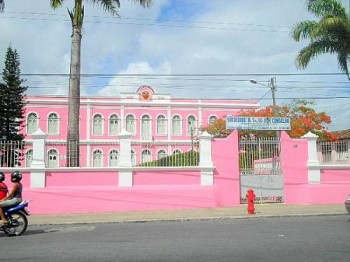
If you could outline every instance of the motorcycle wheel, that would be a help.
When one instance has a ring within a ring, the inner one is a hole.
[[[28,221],[26,215],[21,212],[15,212],[8,216],[10,223],[3,228],[4,231],[6,235],[11,236],[19,236],[23,234],[26,230],[28,225]]]

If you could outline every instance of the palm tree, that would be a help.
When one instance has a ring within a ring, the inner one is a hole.
[[[349,14],[339,0],[307,0],[307,5],[308,11],[321,19],[318,21],[306,20],[296,24],[292,31],[292,35],[295,41],[299,41],[302,39],[309,39],[310,41],[309,45],[300,50],[296,58],[296,64],[298,68],[306,68],[310,61],[318,55],[327,53],[336,54],[340,68],[346,74],[350,80],[348,65],[348,61],[350,57],[350,21]]]
[[[4,0],[0,0],[0,12],[3,12],[5,5],[5,4]]]
[[[80,76],[81,54],[81,48],[82,30],[84,15],[84,9],[83,0],[75,0],[75,4],[73,10],[67,10],[71,19],[72,31],[72,35],[70,71],[68,103],[68,119],[67,142],[67,166],[74,167],[79,166],[79,128],[80,106]],[[99,5],[105,10],[113,15],[117,15],[117,10],[120,6],[120,0],[85,0]],[[55,9],[61,7],[65,0],[50,0],[51,7]],[[152,1],[150,0],[134,0],[144,7],[149,7]]]

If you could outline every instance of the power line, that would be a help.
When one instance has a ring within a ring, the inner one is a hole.
[[[342,75],[346,76],[346,73],[328,72],[316,72],[312,73],[210,73],[184,74],[186,73],[172,74],[141,74],[137,73],[133,74],[132,73],[126,74],[122,74],[88,73],[81,73],[80,76],[87,77],[114,77],[118,76],[125,77],[136,77],[146,76],[169,77],[177,77],[181,76],[186,77],[202,76],[209,77],[207,76],[214,77],[221,77],[244,76],[267,76],[271,75],[286,76],[338,76]],[[69,76],[69,73],[21,73],[22,76]],[[239,80],[242,81],[247,81],[245,80]]]
[[[267,25],[248,23],[250,24],[227,22],[218,22],[212,21],[208,22],[202,21],[193,21],[173,20],[167,19],[161,20],[148,19],[144,18],[116,17],[90,16],[86,16],[86,18],[111,19],[115,19],[112,21],[102,21],[100,20],[96,21],[85,19],[84,23],[109,24],[129,25],[144,26],[158,26],[163,27],[186,28],[198,29],[219,30],[248,31],[276,32],[288,33],[290,32],[289,27],[285,26],[273,25]],[[70,22],[70,19],[60,19],[52,18],[53,16],[60,17],[68,17],[65,15],[50,13],[38,13],[30,12],[32,13],[20,12],[7,12],[5,13],[12,14],[46,15],[50,17],[46,18],[40,17],[30,17],[8,16],[1,16],[0,18],[26,20],[53,21]],[[170,24],[165,22],[183,23],[187,23],[186,25],[180,24]],[[143,23],[133,22],[126,22],[122,20],[133,21],[143,21]],[[201,24],[214,25],[219,25],[216,27],[210,26],[201,26]],[[233,27],[217,27],[223,25],[228,26],[235,26]],[[251,28],[250,30],[249,27],[257,27],[258,29]],[[263,27],[269,28],[264,30]],[[247,28],[242,28],[242,26],[247,27]],[[286,30],[281,29],[286,27]]]

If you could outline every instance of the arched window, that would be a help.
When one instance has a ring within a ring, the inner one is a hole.
[[[162,150],[159,150],[157,154],[157,158],[158,160],[167,156],[167,154],[165,150],[161,149]]]
[[[119,154],[117,150],[111,150],[109,156],[109,165],[112,167],[118,166],[119,162]]]
[[[141,138],[144,140],[150,140],[151,138],[151,121],[149,116],[147,115],[143,115],[141,119]]]
[[[150,162],[152,159],[150,150],[146,149],[144,150],[143,150],[141,155],[142,159],[142,163]]]
[[[181,151],[178,149],[174,150],[173,152],[174,156],[176,154],[181,154]]]
[[[50,149],[48,152],[48,167],[50,168],[54,168],[58,167],[58,161],[59,159],[57,150],[53,149]]]
[[[126,131],[132,134],[135,134],[135,119],[133,115],[127,115],[126,118]]]
[[[159,115],[157,118],[157,135],[166,135],[167,133],[167,121],[164,115]]]
[[[30,113],[27,117],[27,133],[29,134],[33,134],[36,130],[37,132],[39,121],[37,114],[33,113]]]
[[[197,131],[197,122],[194,116],[192,115],[188,117],[187,126],[187,135],[191,136],[196,135]]]
[[[97,149],[97,151],[96,149],[93,153],[93,167],[102,167],[103,165],[102,151]]]
[[[33,158],[33,151],[34,150],[30,149],[26,152],[25,159],[26,163],[26,167],[31,167],[32,162]]]
[[[93,118],[93,134],[96,135],[102,135],[103,133],[103,120],[101,115],[100,114],[96,114]]]
[[[181,135],[181,120],[179,115],[175,115],[174,117],[173,115],[172,122],[172,135]]]
[[[110,116],[109,121],[109,134],[112,135],[118,135],[120,131],[120,120],[118,116],[114,114]]]
[[[50,113],[48,117],[48,134],[58,134],[59,132],[59,119],[57,114],[55,113]]]
[[[209,124],[213,124],[218,118],[215,116],[210,116],[209,119]]]

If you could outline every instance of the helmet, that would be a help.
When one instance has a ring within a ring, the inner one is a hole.
[[[3,182],[5,180],[5,176],[3,172],[0,172],[0,182]]]
[[[20,182],[22,178],[22,174],[18,171],[14,171],[11,175],[11,182]]]

